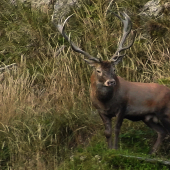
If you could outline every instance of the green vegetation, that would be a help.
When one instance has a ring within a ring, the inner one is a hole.
[[[96,111],[92,108],[89,96],[89,89],[91,69],[81,59],[81,55],[74,52],[69,48],[68,44],[56,30],[51,21],[51,13],[45,14],[33,8],[28,4],[17,4],[17,6],[11,5],[8,0],[0,0],[0,61],[1,66],[7,65],[16,62],[18,66],[17,70],[7,71],[1,74],[5,78],[0,83],[0,169],[36,169],[40,170],[53,169],[69,169],[67,170],[86,169],[168,169],[168,167],[159,163],[152,163],[146,162],[132,158],[121,157],[119,154],[148,157],[147,153],[156,138],[156,134],[151,130],[141,123],[132,122],[125,120],[121,132],[120,147],[120,151],[109,151],[107,149],[103,132],[104,127]],[[170,19],[167,12],[164,17],[160,19],[148,18],[143,18],[137,15],[147,0],[137,1],[125,1],[121,0],[113,3],[112,8],[113,11],[127,11],[133,22],[133,28],[137,33],[135,42],[131,50],[127,50],[127,55],[117,69],[118,75],[130,81],[147,82],[156,82],[170,86],[170,58],[169,54],[170,44]],[[72,9],[71,13],[75,13],[74,17],[70,19],[67,29],[67,33],[71,32],[72,40],[76,42],[80,47],[94,56],[101,55],[103,59],[109,59],[115,51],[122,33],[121,24],[119,20],[113,15],[109,13],[105,17],[105,13],[109,3],[105,0],[88,1],[82,3],[81,9]],[[155,157],[161,159],[170,159],[168,138],[164,143]],[[66,46],[62,52],[58,54],[58,50],[64,43]]]

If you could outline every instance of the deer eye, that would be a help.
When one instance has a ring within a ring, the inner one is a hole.
[[[99,70],[97,70],[97,73],[101,73],[101,71]]]

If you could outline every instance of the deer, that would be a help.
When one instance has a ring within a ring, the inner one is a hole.
[[[77,46],[71,41],[69,36],[65,33],[65,26],[69,19],[72,15],[66,18],[62,24],[61,21],[57,24],[54,23],[56,27],[61,34],[69,43],[73,51],[77,52],[85,56],[81,58],[90,65],[93,69],[92,76],[91,74],[90,97],[93,105],[97,110],[102,120],[105,127],[105,131],[104,132],[109,149],[113,149],[117,150],[118,148],[120,130],[124,119],[127,119],[133,121],[143,121],[145,124],[156,132],[157,132],[157,139],[150,151],[149,154],[153,154],[157,152],[164,139],[170,132],[170,89],[166,86],[154,83],[130,82],[116,75],[116,71],[115,66],[120,63],[126,54],[126,50],[130,48],[133,44],[135,40],[135,34],[132,30],[132,23],[130,18],[125,12],[121,12],[120,15],[114,13],[122,23],[123,27],[123,34],[117,49],[114,55],[110,59],[105,61],[100,58],[91,56],[90,54],[84,51]],[[116,117],[116,121],[114,131],[114,145],[112,139],[112,118]],[[126,40],[130,33],[132,33],[132,38],[131,43],[125,46],[124,44]]]

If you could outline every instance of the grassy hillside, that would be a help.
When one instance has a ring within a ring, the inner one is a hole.
[[[141,156],[146,157],[149,149],[156,139],[156,134],[151,130],[141,123],[135,123],[125,120],[121,132],[120,147],[120,151],[108,151],[106,145],[103,133],[104,127],[95,109],[92,108],[89,96],[89,87],[91,70],[81,58],[82,56],[73,52],[51,22],[51,14],[45,14],[40,11],[31,8],[30,4],[19,4],[16,6],[11,5],[8,0],[0,0],[0,65],[3,66],[16,62],[18,66],[17,69],[10,70],[2,73],[3,78],[0,83],[0,161],[0,169],[45,169],[120,169],[168,169],[168,167],[159,163],[149,163],[132,158],[121,157],[118,154]],[[137,1],[126,1],[120,0],[113,3],[111,7],[112,11],[127,11],[133,22],[133,28],[137,33],[133,47],[127,51],[127,55],[117,69],[117,74],[129,81],[148,82],[156,82],[170,86],[170,57],[169,53],[170,47],[169,40],[170,42],[170,20],[167,10],[162,19],[148,18],[140,17],[138,13],[147,0]],[[70,19],[67,29],[67,33],[71,32],[72,39],[80,47],[94,56],[100,55],[104,59],[108,59],[113,55],[122,34],[122,26],[119,20],[111,14],[105,15],[109,3],[105,0],[83,1],[81,9],[72,9],[71,13],[75,13],[74,17]],[[155,157],[161,159],[169,159],[169,139],[167,138]],[[67,46],[59,54],[58,51],[62,45]]]

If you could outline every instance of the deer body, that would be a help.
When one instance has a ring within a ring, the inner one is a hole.
[[[168,131],[170,134],[170,89],[162,85],[154,83],[146,83],[130,82],[126,81],[122,78],[115,75],[115,73],[109,73],[113,77],[109,77],[103,76],[107,79],[102,78],[103,82],[99,82],[97,73],[95,69],[91,77],[91,88],[90,92],[91,100],[94,106],[98,111],[104,123],[105,127],[105,135],[107,139],[109,148],[118,149],[118,138],[120,131],[121,126],[124,118],[134,121],[143,121],[147,125],[153,129],[158,133],[158,138],[151,152],[151,153],[155,152],[161,143]],[[115,142],[113,147],[112,142],[111,136],[112,132],[111,119],[113,117],[117,117],[117,121],[115,127]],[[106,86],[105,83],[109,79],[114,79],[116,83],[112,86]],[[110,68],[113,68],[112,64],[108,65],[109,69],[102,69],[102,72],[106,72],[108,74],[108,70],[114,70]],[[164,126],[162,126],[159,122],[160,121]],[[101,63],[101,67],[104,62]]]
[[[170,104],[170,90],[166,87],[165,86],[154,83],[147,83],[129,82],[125,81],[121,79],[121,89],[126,89],[124,93],[122,94],[126,94],[126,108],[125,117],[126,115],[130,117],[131,116],[138,116],[151,115],[155,116],[154,115],[161,118],[159,114],[159,112],[162,112],[162,110],[167,109]],[[127,84],[124,86],[125,82]]]
[[[147,83],[131,82],[127,81],[120,77],[115,74],[115,65],[119,63],[125,55],[125,53],[120,54],[133,45],[134,39],[130,45],[126,47],[122,47],[125,41],[131,30],[131,21],[129,17],[126,13],[121,13],[125,17],[124,21],[120,16],[116,15],[122,22],[124,26],[123,31],[123,35],[119,45],[118,49],[111,59],[107,61],[102,61],[101,59],[95,58],[90,55],[86,52],[82,50],[73,43],[71,42],[70,38],[66,35],[64,31],[65,25],[70,16],[65,20],[63,25],[58,24],[57,27],[59,31],[63,36],[67,40],[68,40],[73,50],[80,53],[84,55],[88,59],[84,59],[88,64],[94,68],[94,70],[91,76],[91,82],[90,95],[93,106],[98,110],[99,114],[102,119],[105,126],[105,136],[107,140],[109,149],[110,148],[118,149],[118,142],[120,130],[122,123],[124,118],[134,121],[142,121],[148,126],[157,132],[158,137],[150,153],[156,152],[158,148],[167,134],[170,133],[170,89],[162,85],[154,83]],[[114,132],[114,146],[112,140],[112,123],[111,121],[112,117],[117,117]]]
[[[91,83],[91,99],[93,104],[97,109],[110,110],[112,117],[114,117],[117,115],[114,112],[118,106],[119,110],[120,110],[124,108],[126,110],[124,114],[126,117],[126,115],[130,117],[131,116],[142,116],[146,115],[155,114],[163,109],[167,109],[170,108],[170,89],[165,86],[154,83],[147,83],[129,82],[120,77],[117,77],[116,85],[113,87],[109,87],[109,88],[105,86],[101,87],[98,87],[96,82],[94,82],[95,80],[92,74]],[[102,95],[101,93],[102,90]]]

